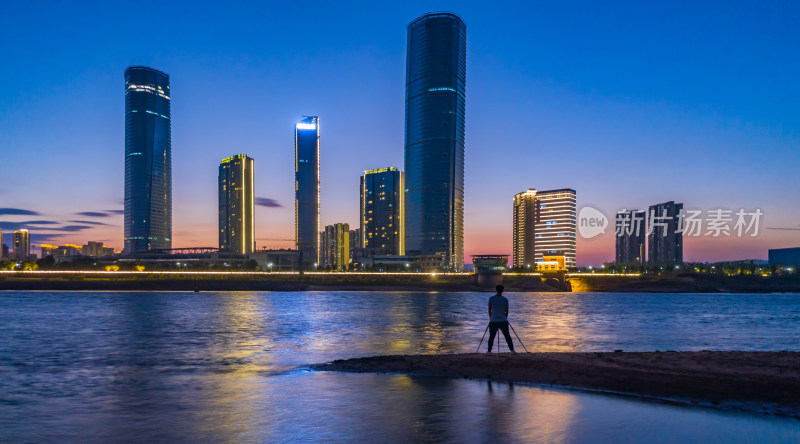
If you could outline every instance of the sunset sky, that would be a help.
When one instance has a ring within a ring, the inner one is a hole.
[[[6,245],[12,229],[28,227],[35,242],[83,244],[93,239],[121,249],[124,160],[124,68],[133,65],[147,65],[170,74],[172,99],[173,247],[217,246],[217,169],[221,159],[240,152],[255,158],[256,193],[267,205],[256,208],[256,245],[290,249],[294,244],[293,125],[304,115],[319,115],[321,133],[321,225],[342,222],[358,227],[359,177],[366,169],[403,165],[406,24],[425,12],[447,10],[459,14],[467,24],[465,254],[511,253],[512,197],[529,188],[544,190],[567,187],[577,190],[578,208],[588,205],[602,210],[612,220],[615,212],[673,200],[690,209],[763,211],[758,237],[699,237],[685,240],[684,260],[709,261],[767,257],[767,248],[800,246],[800,3],[786,1],[763,4],[731,2],[612,2],[392,2],[319,2],[245,3],[163,2],[150,5],[55,2],[5,2],[0,9],[0,223]],[[614,259],[613,226],[602,236],[578,241],[578,265],[597,265]]]

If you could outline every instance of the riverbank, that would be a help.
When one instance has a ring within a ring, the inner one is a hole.
[[[86,290],[105,291],[426,291],[459,292],[488,291],[477,285],[475,276],[467,273],[433,274],[378,273],[370,274],[342,273],[317,273],[295,274],[271,273],[169,273],[152,272],[146,273],[82,272],[21,272],[0,274],[0,290],[31,290],[76,291]],[[553,292],[562,290],[544,282],[537,276],[515,276],[506,282],[506,291]]]
[[[298,273],[231,272],[163,272],[41,271],[0,272],[0,290],[103,291],[320,291],[438,291],[449,292],[492,291],[477,285],[476,275],[466,273]],[[798,276],[767,277],[750,275],[742,276],[725,276],[698,274],[666,275],[639,275],[572,273],[563,278],[549,275],[511,274],[502,276],[506,292],[557,292],[569,289],[573,292],[705,293],[749,293],[800,292],[800,280]]]
[[[480,379],[549,385],[627,395],[684,404],[794,417],[800,419],[800,352],[748,352],[734,351],[660,352],[643,352],[561,353],[473,354],[380,356],[335,361],[314,366],[315,370],[329,371],[396,373]]]

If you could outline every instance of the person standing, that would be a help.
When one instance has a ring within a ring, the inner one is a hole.
[[[504,336],[509,349],[512,354],[516,354],[511,337],[510,338],[508,318],[509,306],[508,299],[502,295],[504,288],[503,284],[496,287],[496,294],[488,299],[488,311],[490,319],[489,328],[490,333],[487,354],[491,354],[494,340],[497,333],[498,329],[502,332]]]

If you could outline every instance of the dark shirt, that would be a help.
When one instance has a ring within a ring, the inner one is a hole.
[[[506,312],[507,312],[509,306],[508,299],[501,295],[497,294],[489,298],[488,305],[491,309],[491,313],[490,322],[506,322],[507,320]]]

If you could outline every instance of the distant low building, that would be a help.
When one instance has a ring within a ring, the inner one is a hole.
[[[111,247],[104,246],[103,242],[90,241],[81,248],[81,256],[100,258],[101,257],[114,256],[114,249]]]
[[[70,262],[75,258],[81,256],[81,247],[73,244],[67,244],[62,246],[42,245],[41,248],[41,252],[42,258],[53,257],[56,263],[66,262]]]
[[[417,265],[421,271],[435,271],[444,270],[447,266],[447,257],[446,253],[438,253],[430,255],[408,255],[407,257]]]
[[[372,256],[360,258],[358,261],[358,266],[363,267],[363,266],[372,267],[389,266],[395,268],[410,268],[412,264],[416,267],[416,261],[406,256],[388,255],[372,255]]]
[[[554,272],[566,270],[565,260],[566,262],[565,256],[561,255],[562,256],[557,255],[555,256],[543,256],[542,260],[536,262],[536,272]]]
[[[248,259],[255,260],[258,264],[259,269],[267,271],[298,271],[299,263],[299,254],[298,250],[290,249],[280,249],[276,250],[260,250],[247,254]]]
[[[768,259],[769,265],[781,266],[800,265],[800,247],[791,248],[773,249],[768,250]]]

